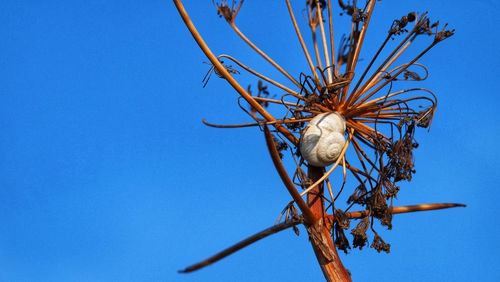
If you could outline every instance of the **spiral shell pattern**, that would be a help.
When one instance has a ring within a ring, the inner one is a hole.
[[[340,154],[345,144],[345,139],[344,135],[346,127],[344,118],[339,113],[334,112],[320,114],[313,118],[303,132],[300,141],[300,151],[303,158],[311,165],[319,167],[324,167],[329,165],[336,161]]]

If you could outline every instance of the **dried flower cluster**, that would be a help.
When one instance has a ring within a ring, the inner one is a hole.
[[[283,107],[287,114],[275,122],[283,125],[299,139],[307,123],[316,115],[327,112],[337,112],[346,119],[347,127],[346,133],[357,158],[353,160],[347,158],[346,153],[340,158],[345,173],[351,173],[357,182],[348,201],[349,206],[343,212],[355,205],[364,206],[371,213],[359,223],[366,226],[366,220],[378,219],[382,225],[392,228],[390,207],[399,190],[398,182],[411,180],[414,170],[413,150],[419,146],[414,137],[416,127],[429,128],[437,103],[432,91],[423,88],[396,89],[395,82],[420,81],[428,78],[427,68],[417,61],[439,42],[453,35],[453,30],[439,29],[439,22],[431,22],[426,13],[411,12],[393,21],[379,49],[375,51],[367,67],[360,71],[356,69],[360,51],[376,1],[367,1],[363,6],[338,1],[344,15],[350,17],[352,28],[349,34],[343,38],[338,51],[325,48],[334,39],[325,40],[325,18],[331,18],[326,1],[307,0],[306,7],[316,61],[311,60],[308,49],[303,48],[311,72],[300,73],[298,81],[294,79],[280,67],[276,68],[296,87],[291,89],[245,65],[233,57],[222,55],[218,59],[227,59],[260,78],[258,85],[259,93],[254,97],[265,109],[272,103]],[[298,181],[297,186],[302,190],[307,190],[312,182],[304,172],[308,164],[302,160],[296,143],[291,139],[286,147],[282,141],[278,145],[280,151],[290,148],[297,165],[294,175]],[[430,44],[407,63],[395,64],[415,39],[430,37]],[[218,14],[233,26],[243,1],[229,5],[226,0],[216,4]],[[333,232],[338,249],[346,251],[351,247],[343,232],[350,224],[342,226],[336,221]],[[352,230],[354,247],[362,248],[368,239],[364,233],[368,228],[357,228]],[[278,99],[270,99],[267,87],[263,93],[263,80],[286,93]],[[388,246],[373,229],[374,235],[372,247],[380,251],[390,251]],[[249,115],[260,125],[265,125],[266,119],[258,117],[256,108],[250,107]],[[393,41],[399,41],[386,58],[379,58],[380,53]],[[318,31],[323,39],[323,58],[317,37]],[[276,131],[279,140],[286,140],[285,136]],[[335,197],[325,199],[333,205]],[[298,26],[292,15],[294,24],[298,31]],[[246,39],[238,28],[237,33]],[[234,68],[226,66],[230,71]]]
[[[430,20],[427,13],[410,12],[389,23],[387,32],[382,38],[380,48],[366,51],[362,68],[358,67],[362,47],[377,1],[371,0],[346,2],[338,0],[338,7],[333,7],[332,1],[306,0],[304,9],[311,35],[311,41],[308,45],[296,19],[290,0],[285,1],[308,68],[299,74],[293,75],[289,73],[253,42],[237,27],[235,19],[242,7],[243,1],[226,1],[214,2],[218,15],[226,20],[235,33],[274,68],[282,74],[282,78],[271,78],[226,53],[211,60],[213,65],[204,82],[212,71],[229,82],[241,96],[237,103],[255,122],[230,125],[220,125],[204,122],[210,126],[225,128],[256,126],[265,132],[272,156],[274,151],[279,152],[279,157],[296,164],[289,180],[280,164],[281,160],[273,160],[281,177],[294,200],[286,206],[281,217],[285,223],[305,221],[306,226],[312,226],[320,217],[331,230],[332,240],[337,248],[346,252],[352,247],[361,249],[368,245],[378,251],[390,252],[390,244],[386,243],[375,230],[374,225],[376,221],[391,230],[394,210],[393,201],[400,189],[399,182],[410,181],[415,172],[413,150],[419,146],[414,137],[416,128],[429,128],[436,108],[437,99],[429,89],[415,87],[406,89],[405,83],[409,81],[421,81],[427,78],[429,70],[419,61],[423,55],[440,42],[453,35],[453,31]],[[340,155],[331,166],[317,168],[302,157],[299,147],[302,135],[312,118],[324,113],[336,113],[345,119],[345,144]],[[333,16],[339,13],[351,23],[351,28],[337,46],[334,41]],[[246,72],[258,78],[257,93],[253,93],[249,85],[245,92],[231,74]],[[427,40],[427,46],[419,52],[415,52],[411,60],[400,62],[410,51],[410,47],[416,40]],[[314,209],[314,197],[320,198],[322,212],[309,216],[308,208]],[[341,169],[343,177],[338,179],[329,179],[335,169]],[[337,200],[343,192],[348,205],[340,208]],[[354,215],[350,210],[357,205],[364,211]],[[206,54],[210,57],[197,35],[189,28]],[[281,117],[277,118],[269,113],[271,106],[274,113],[281,110]],[[348,239],[345,233],[350,227],[352,238]],[[367,232],[370,228],[373,235],[371,241]],[[360,219],[355,225],[350,222],[354,219]]]

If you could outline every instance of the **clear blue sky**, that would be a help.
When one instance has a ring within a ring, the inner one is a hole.
[[[304,233],[298,238],[290,231],[275,235],[213,266],[194,274],[180,276],[176,271],[272,224],[289,198],[273,168],[260,133],[257,129],[219,130],[204,127],[200,120],[205,117],[214,122],[242,122],[248,120],[235,103],[236,95],[223,80],[214,77],[204,89],[201,81],[207,70],[206,59],[195,44],[170,1],[24,1],[2,0],[0,7],[0,281],[322,281],[322,276]],[[430,132],[421,131],[416,135],[421,144],[416,153],[416,175],[412,182],[404,185],[398,201],[400,205],[427,202],[463,202],[468,208],[395,216],[393,231],[382,233],[392,245],[392,254],[378,254],[371,248],[341,256],[356,281],[499,281],[500,224],[498,219],[499,157],[497,146],[499,136],[498,89],[499,65],[498,1],[383,1],[378,4],[364,51],[371,54],[392,20],[412,10],[429,11],[432,18],[447,22],[456,30],[456,35],[433,50],[421,61],[430,68],[431,76],[424,84],[436,92],[439,99],[438,111]],[[246,1],[237,19],[239,26],[264,49],[294,74],[304,71],[306,67],[282,1]],[[224,21],[218,18],[210,1],[186,1],[185,5],[215,53],[229,53],[273,74],[272,70],[236,38]],[[244,85],[254,81],[242,76]]]

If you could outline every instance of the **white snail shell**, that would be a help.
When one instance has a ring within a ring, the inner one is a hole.
[[[344,135],[346,127],[344,118],[339,114],[335,112],[321,113],[312,119],[302,133],[300,143],[300,151],[303,158],[311,165],[319,167],[324,167],[329,165],[336,161],[340,154],[345,144],[345,139]]]

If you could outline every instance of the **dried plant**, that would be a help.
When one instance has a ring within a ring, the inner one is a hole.
[[[465,206],[461,204],[426,204],[399,207],[393,206],[393,200],[398,196],[400,181],[410,181],[415,173],[413,151],[419,146],[414,137],[417,128],[429,128],[437,105],[436,95],[426,88],[404,88],[404,82],[426,80],[429,70],[419,62],[420,58],[439,43],[453,35],[454,31],[431,21],[427,13],[411,12],[391,22],[379,48],[368,52],[373,54],[363,70],[357,68],[363,44],[377,1],[371,0],[346,2],[337,0],[343,15],[351,20],[351,29],[335,49],[332,1],[306,0],[305,13],[312,36],[311,47],[306,44],[289,0],[285,1],[295,31],[309,69],[294,77],[250,40],[237,26],[235,21],[244,1],[226,1],[214,2],[218,15],[224,19],[239,37],[282,75],[285,82],[270,78],[229,55],[215,56],[197,31],[180,0],[174,0],[176,7],[195,40],[213,65],[204,80],[205,86],[212,71],[225,80],[241,95],[238,104],[254,122],[229,125],[219,125],[204,121],[205,125],[221,128],[256,127],[263,131],[272,161],[293,201],[286,206],[276,225],[254,235],[210,258],[181,271],[190,272],[210,264],[264,237],[292,227],[298,235],[297,224],[304,224],[314,251],[327,281],[351,281],[350,275],[339,259],[337,248],[347,253],[352,248],[369,246],[379,252],[390,252],[390,244],[384,241],[374,227],[376,221],[391,230],[393,214]],[[233,76],[241,71],[249,73],[258,79],[256,96],[250,85],[245,90]],[[398,63],[415,40],[427,40],[427,46],[406,62]],[[295,171],[288,172],[281,161],[285,155],[295,162]],[[330,177],[335,169],[342,170],[343,178],[335,179]],[[338,198],[344,193],[348,204],[340,209]],[[270,114],[269,107],[282,112],[280,119]],[[352,246],[345,232],[351,228]],[[271,95],[271,91],[286,93],[278,97]],[[382,58],[381,54],[387,49],[389,54]],[[354,207],[360,207],[361,211],[351,211]],[[334,133],[338,135],[336,139],[330,138]],[[223,61],[230,61],[232,65],[226,65]],[[352,225],[351,220],[360,220]]]

